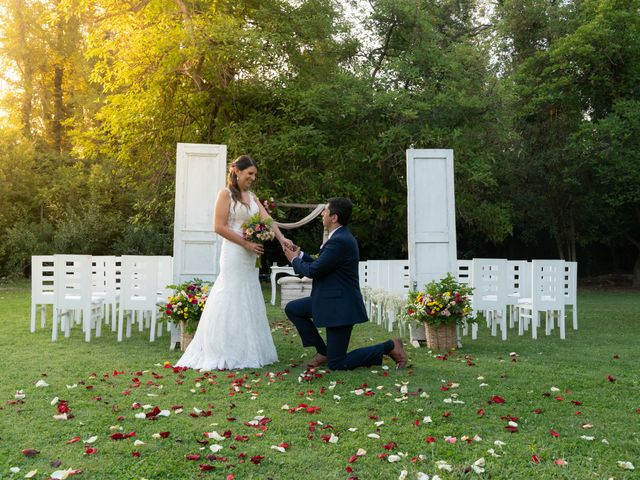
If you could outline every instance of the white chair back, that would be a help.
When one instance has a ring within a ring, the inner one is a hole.
[[[46,323],[46,305],[53,305],[55,299],[54,280],[55,272],[53,255],[44,255],[40,256],[31,256],[31,318],[30,331],[35,333],[36,325],[36,310],[38,305],[41,313],[41,328],[44,328]]]
[[[497,333],[497,324],[499,323],[501,327],[502,339],[507,340],[506,314],[506,310],[508,302],[508,290],[507,285],[508,271],[506,259],[479,258],[474,258],[472,266],[472,286],[474,289],[472,303],[474,310],[484,312],[491,328],[491,332],[494,337]]]
[[[169,256],[158,256],[157,259],[158,264],[157,287],[158,299],[156,301],[166,303],[168,296],[172,294],[172,289],[167,287],[173,283],[173,257]]]
[[[473,260],[467,260],[457,259],[457,279],[460,284],[468,285],[472,285]]]
[[[578,330],[577,311],[577,272],[578,266],[577,262],[565,262],[563,278],[565,306],[572,306],[572,313],[573,329]]]
[[[144,327],[144,312],[151,312],[151,324],[150,341],[154,341],[156,334],[158,283],[158,256],[131,256],[125,255],[121,257],[122,265],[120,292],[120,300],[118,320],[118,341],[122,341],[124,324],[124,315],[128,310],[131,314],[127,323],[127,338],[131,333],[131,326],[134,311],[138,313],[140,331]]]
[[[85,341],[90,341],[91,334],[92,310],[93,305],[98,305],[102,302],[97,301],[93,302],[91,288],[92,281],[91,268],[91,255],[54,255],[55,269],[55,281],[54,325],[52,333],[52,341],[57,340],[57,325],[59,317],[66,311],[81,312],[83,329],[85,336]],[[69,333],[71,319],[69,318],[66,325],[66,337]],[[100,334],[98,329],[95,334]]]

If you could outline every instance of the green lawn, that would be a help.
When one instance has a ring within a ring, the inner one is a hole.
[[[495,338],[481,325],[478,341],[464,340],[464,348],[440,358],[422,348],[407,347],[412,367],[397,373],[392,365],[349,372],[320,372],[312,378],[301,378],[305,353],[280,308],[267,306],[281,362],[264,369],[200,374],[193,371],[175,372],[163,364],[176,362],[180,354],[168,350],[167,336],[152,344],[140,332],[119,344],[111,331],[87,344],[76,326],[71,337],[52,344],[50,328],[29,334],[29,284],[19,283],[0,288],[0,345],[4,361],[0,384],[0,478],[22,478],[35,469],[33,478],[46,479],[58,470],[81,469],[80,479],[190,479],[194,478],[237,479],[374,479],[421,478],[419,472],[444,479],[463,478],[526,479],[530,478],[619,479],[638,478],[638,470],[623,469],[617,462],[630,462],[640,470],[640,350],[639,346],[640,294],[636,292],[579,291],[579,331],[573,331],[567,322],[567,340],[543,335],[535,341],[511,331],[507,343]],[[387,338],[387,333],[374,324],[356,326],[353,347]],[[64,400],[73,419],[53,419]],[[142,419],[135,417],[156,407],[170,414]],[[470,467],[484,457],[484,473],[475,473]],[[206,438],[205,432],[217,432],[225,439]],[[451,466],[451,472],[437,467],[440,460]],[[23,455],[24,448],[40,452],[32,456]],[[517,431],[507,430],[509,421],[515,422]],[[122,440],[111,439],[112,434],[125,434]],[[25,393],[22,400],[15,399],[17,390]],[[505,403],[490,402],[495,395]],[[40,379],[49,386],[35,387]]]

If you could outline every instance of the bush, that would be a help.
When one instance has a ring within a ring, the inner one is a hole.
[[[16,225],[7,229],[4,236],[4,240],[0,246],[0,257],[2,260],[0,271],[2,275],[11,278],[22,276],[30,276],[31,255],[44,255],[53,253],[52,239],[54,234],[53,226],[49,223],[45,221],[39,223],[16,224]]]

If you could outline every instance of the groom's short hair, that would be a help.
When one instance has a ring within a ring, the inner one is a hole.
[[[338,221],[341,225],[346,226],[349,222],[351,217],[352,211],[352,202],[348,198],[340,197],[333,197],[328,200],[328,205],[329,213],[337,215]]]

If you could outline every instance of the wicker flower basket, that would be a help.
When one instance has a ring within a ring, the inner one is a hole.
[[[455,324],[442,325],[435,327],[426,323],[425,324],[425,330],[427,347],[436,350],[444,350],[448,351],[457,347],[457,332]]]
[[[194,334],[187,333],[185,330],[185,324],[184,322],[180,322],[180,345],[181,351],[185,351],[192,340],[194,336]]]

